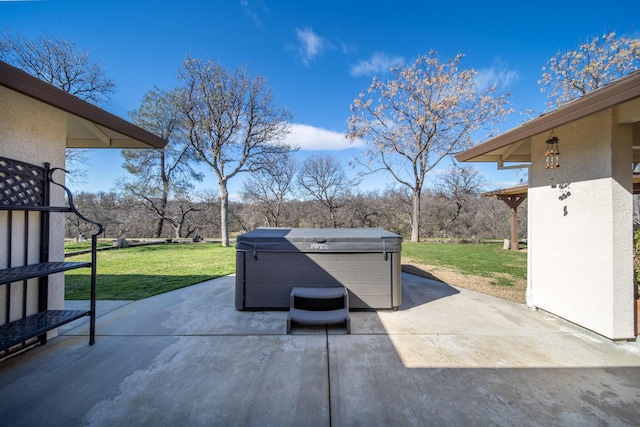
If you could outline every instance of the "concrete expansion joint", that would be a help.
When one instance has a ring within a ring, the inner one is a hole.
[[[325,326],[325,349],[327,368],[327,385],[328,398],[327,403],[328,401],[328,413],[329,427],[331,427],[332,423],[332,409],[331,404],[332,400],[331,395],[331,373],[330,360],[329,337],[328,328],[329,327]]]

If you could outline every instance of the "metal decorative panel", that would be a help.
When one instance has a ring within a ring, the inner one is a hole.
[[[45,206],[44,182],[46,179],[46,172],[45,168],[16,160],[0,157],[0,206],[16,206],[24,207]]]

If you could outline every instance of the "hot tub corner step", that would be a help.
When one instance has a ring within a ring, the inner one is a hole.
[[[334,310],[317,311],[307,310],[292,308],[290,310],[287,319],[287,334],[290,334],[292,321],[309,325],[322,325],[335,324],[345,322],[346,324],[347,333],[350,334],[350,319],[348,307]]]

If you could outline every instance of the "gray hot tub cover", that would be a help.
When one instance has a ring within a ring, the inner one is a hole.
[[[369,252],[397,253],[401,252],[402,237],[380,228],[259,228],[252,231],[238,236],[236,242],[236,249],[244,251],[275,252],[327,252],[331,253]]]

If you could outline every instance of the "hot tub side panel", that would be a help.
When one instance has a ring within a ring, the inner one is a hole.
[[[294,286],[317,287],[344,286],[350,291],[350,308],[365,308],[388,309],[397,308],[401,305],[400,253],[314,253],[292,252],[263,252],[239,251],[237,257],[236,296],[236,309],[259,309],[263,308],[280,309],[289,309],[289,294]]]
[[[241,251],[236,251],[236,276],[235,299],[235,305],[236,309],[241,310],[245,308],[244,304],[245,288],[244,290],[245,276],[245,252]]]
[[[397,252],[389,254],[390,259],[391,271],[391,280],[392,302],[392,307],[394,310],[398,310],[402,303],[402,284],[401,257],[401,253]]]

